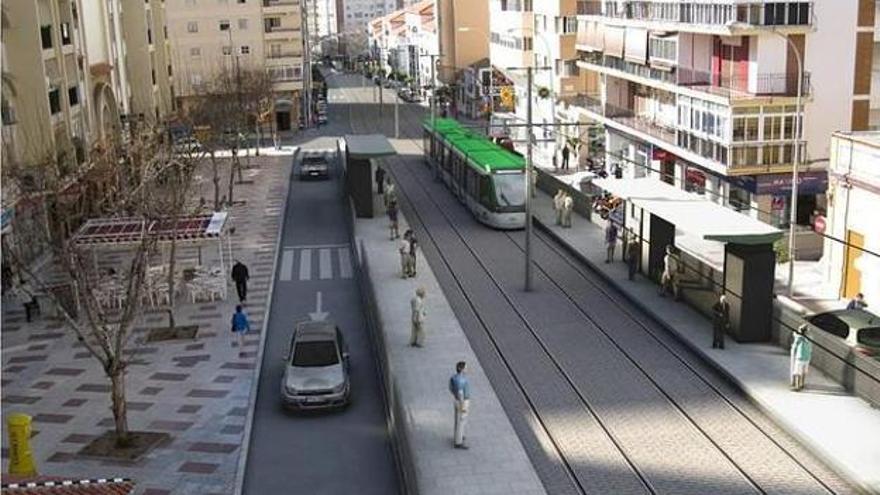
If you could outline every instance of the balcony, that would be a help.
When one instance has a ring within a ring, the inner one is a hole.
[[[279,59],[292,58],[302,58],[302,52],[277,52],[275,53],[270,53],[266,55],[266,58],[275,60]]]
[[[268,26],[268,25],[264,27],[264,32],[267,40],[283,40],[292,39],[301,36],[301,27],[279,26]]]
[[[752,77],[745,77],[717,75],[713,82],[713,73],[696,70],[691,68],[670,66],[663,67],[639,64],[615,57],[604,56],[596,52],[580,52],[579,66],[600,71],[618,77],[624,77],[620,73],[689,89],[730,99],[746,99],[765,96],[797,96],[797,74],[783,73],[760,73]],[[806,96],[811,94],[810,73],[805,71],[801,95]]]
[[[663,141],[674,145],[676,142],[676,134],[674,129],[669,127],[659,120],[643,115],[636,115],[632,109],[619,107],[612,104],[605,103],[604,108],[604,116],[609,119],[652,136]]]
[[[601,94],[597,93],[577,93],[575,94],[562,96],[558,98],[558,101],[563,103],[567,106],[571,106],[581,108],[596,113],[603,113],[603,108],[601,100]]]
[[[299,7],[299,1],[295,0],[263,0],[262,3],[264,14],[276,14],[292,13]]]
[[[578,15],[595,15],[619,19],[649,22],[715,25],[723,26],[733,22],[737,22],[755,26],[811,26],[813,22],[813,2],[796,0],[772,2],[757,2],[741,3],[730,0],[714,2],[708,1],[654,1],[650,0],[630,1],[625,3],[605,2],[603,10],[603,2],[598,0],[578,0],[577,5]]]

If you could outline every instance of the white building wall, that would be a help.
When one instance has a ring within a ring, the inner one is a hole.
[[[748,83],[749,91],[755,93],[759,91],[758,78],[759,74],[784,74],[786,71],[788,42],[781,38],[771,34],[760,36],[756,36],[752,37],[752,44],[750,45],[749,68],[749,79]]]
[[[806,35],[806,54],[805,69],[811,73],[811,86],[814,91],[806,105],[804,121],[804,137],[807,143],[807,158],[812,161],[829,159],[829,137],[834,131],[850,130],[852,115],[852,99],[854,83],[855,46],[856,38],[852,28],[856,25],[858,1],[818,1],[812,3],[817,21],[817,30]]]

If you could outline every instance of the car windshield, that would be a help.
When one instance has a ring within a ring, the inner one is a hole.
[[[336,346],[333,341],[313,341],[309,342],[301,342],[296,344],[291,364],[298,367],[321,367],[334,365],[339,363]]]
[[[524,176],[520,173],[514,174],[496,174],[492,176],[493,178],[497,204],[503,207],[520,206],[524,205],[525,201],[525,189]]]
[[[863,328],[858,331],[858,335],[857,339],[859,344],[862,344],[867,346],[876,347],[880,348],[880,327],[870,327],[868,328]]]
[[[303,163],[307,165],[315,165],[324,164],[326,160],[322,157],[316,156],[312,156],[314,157],[306,157],[303,159]]]

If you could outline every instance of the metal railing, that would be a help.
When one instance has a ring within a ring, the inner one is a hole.
[[[599,15],[616,18],[646,21],[712,25],[724,25],[735,22],[756,26],[776,26],[780,25],[799,26],[808,26],[813,24],[813,2],[796,0],[768,2],[735,3],[729,0],[725,2],[659,1],[646,0],[618,3],[613,1],[587,0],[578,0],[576,12],[580,15]]]
[[[294,6],[299,5],[299,2],[296,0],[263,0],[263,7],[273,7]]]
[[[269,59],[292,58],[297,58],[302,57],[302,53],[290,52],[282,52],[280,53],[270,53],[265,57]]]

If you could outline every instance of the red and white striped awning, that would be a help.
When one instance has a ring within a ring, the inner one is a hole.
[[[219,239],[223,233],[228,216],[228,212],[215,212],[211,214],[152,220],[147,223],[141,218],[107,218],[91,219],[81,226],[71,240],[77,245],[83,246],[114,245],[118,246],[139,243],[143,236],[157,237],[159,242],[165,242],[173,240],[194,242],[206,240]]]

